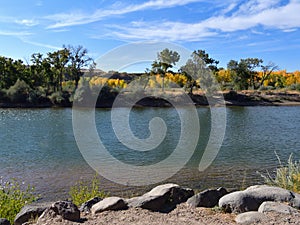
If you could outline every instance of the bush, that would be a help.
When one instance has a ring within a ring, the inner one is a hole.
[[[29,204],[37,200],[38,197],[33,194],[34,188],[28,186],[25,190],[21,190],[21,186],[20,183],[15,180],[10,181],[8,182],[4,182],[0,179],[0,218],[5,218],[9,220],[11,224],[13,224],[14,219],[17,214],[21,209],[21,208],[27,204]]]
[[[293,84],[287,87],[288,90],[293,90],[300,91],[300,84]]]
[[[97,197],[104,198],[108,196],[108,193],[104,193],[106,192],[100,190],[100,181],[96,174],[90,183],[86,181],[79,181],[76,185],[71,187],[70,190],[69,194],[70,194],[72,202],[78,206],[79,206],[83,203],[95,197]]]
[[[46,96],[46,91],[42,88],[40,87],[36,89],[31,91],[29,94],[28,100],[30,103],[34,103],[35,104],[49,102],[49,100]]]
[[[278,155],[276,154],[277,158],[279,162],[279,166],[276,170],[275,177],[272,177],[268,171],[267,170],[267,175],[260,174],[264,179],[265,183],[269,185],[276,186],[289,190],[299,193],[300,193],[300,161],[293,161],[293,158],[292,153],[290,156],[286,165],[283,165]]]
[[[47,98],[49,98],[52,103],[52,104],[57,105],[67,104],[69,103],[70,93],[68,92],[64,92],[58,91],[53,93]]]
[[[11,101],[11,102],[18,103],[26,103],[28,100],[29,94],[31,90],[30,86],[24,81],[19,79],[18,79],[14,85],[10,87],[7,91],[7,95]]]

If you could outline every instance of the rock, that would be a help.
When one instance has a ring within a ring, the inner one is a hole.
[[[274,212],[283,214],[287,214],[292,215],[299,214],[298,210],[292,207],[282,203],[276,202],[272,202],[268,201],[261,204],[258,210],[258,212],[265,213],[270,212]]]
[[[10,225],[10,223],[7,219],[3,218],[0,218],[0,225]]]
[[[132,198],[127,200],[127,203],[129,207],[139,207],[153,211],[167,212],[170,211],[175,208],[177,204],[187,201],[187,199],[194,195],[194,191],[192,189],[188,189],[182,188],[179,185],[175,184],[163,184],[165,185],[161,185],[154,188],[150,191],[141,196]]]
[[[14,222],[15,225],[21,225],[26,222],[33,219],[33,220],[39,217],[47,208],[51,206],[51,203],[47,202],[49,203],[33,203],[29,205],[25,205],[21,210],[16,216]]]
[[[204,207],[211,208],[217,205],[219,201],[219,199],[228,193],[226,189],[221,187],[222,188],[214,189],[209,189],[201,192],[193,196],[187,200],[187,204],[193,207]]]
[[[92,206],[91,211],[94,214],[99,213],[104,211],[113,210],[120,210],[127,209],[128,207],[124,200],[122,198],[116,197],[108,197],[97,203]]]
[[[59,201],[52,204],[51,207],[47,208],[39,218],[39,221],[46,221],[49,219],[55,218],[57,216],[61,216],[64,220],[68,220],[76,222],[80,220],[80,212],[77,207],[76,205],[71,202],[67,201]]]
[[[300,194],[294,193],[295,196],[292,202],[291,201],[291,206],[295,208],[300,209]]]
[[[237,191],[226,195],[222,197],[219,201],[219,207],[221,207],[227,212],[231,212],[240,213],[250,211],[257,211],[259,207],[262,203],[266,201],[270,201],[287,202],[292,204],[295,200],[295,194],[290,191],[286,190],[282,188],[264,185],[259,185],[255,186],[252,186],[243,191]]]
[[[80,206],[79,211],[84,212],[90,212],[91,209],[93,205],[101,201],[102,199],[103,201],[103,199],[99,197],[94,197],[96,198],[93,198],[84,203]]]
[[[267,220],[267,216],[265,214],[258,212],[250,211],[252,212],[247,212],[240,214],[236,216],[235,221],[239,224],[246,225],[259,224]]]

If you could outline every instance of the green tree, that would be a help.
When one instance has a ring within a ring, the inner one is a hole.
[[[198,85],[197,84],[196,80],[200,80],[200,87],[205,91],[210,94],[215,91],[217,87],[216,83],[216,79],[214,78],[215,74],[218,70],[217,65],[218,63],[219,62],[209,57],[209,55],[203,50],[199,50],[193,52],[190,59],[189,58],[185,65],[181,67],[180,71],[186,76],[188,81],[185,87],[189,89],[189,94],[193,94],[192,92],[194,87]]]
[[[68,64],[70,55],[70,50],[65,47],[63,49],[48,53],[48,61],[51,65],[51,67],[53,74],[54,91],[61,91],[62,89],[62,83],[64,76],[64,75],[66,72],[66,65]]]
[[[196,50],[198,51],[194,51],[193,54],[197,55],[208,67],[214,74],[219,71],[218,65],[219,63],[220,62],[210,57],[208,53],[207,54],[205,50]]]
[[[264,62],[263,61],[262,59],[254,58],[249,58],[245,59],[241,59],[240,62],[234,61],[236,60],[232,60],[227,64],[227,68],[231,73],[232,78],[233,76],[233,82],[237,90],[246,90],[250,87],[255,90],[256,84],[255,82],[258,80],[257,74],[259,73],[255,70],[260,67],[260,64]]]
[[[164,81],[165,75],[168,69],[173,67],[180,59],[180,56],[178,52],[170,50],[167,48],[158,53],[157,58],[152,64],[152,69],[155,73],[159,73],[162,74],[163,82],[162,87],[162,91],[164,91]]]
[[[80,78],[84,73],[80,70],[84,67],[86,67],[92,64],[92,66],[95,66],[93,59],[91,58],[87,55],[88,53],[87,49],[86,49],[79,45],[80,46],[73,47],[75,46],[68,46],[69,54],[70,65],[69,66],[69,75],[71,79],[75,81],[75,86],[77,89]]]

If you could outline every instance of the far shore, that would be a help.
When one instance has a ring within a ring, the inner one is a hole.
[[[237,92],[233,91],[223,91],[224,102],[221,101],[216,96],[214,106],[222,106],[225,104],[227,106],[285,106],[300,106],[300,92],[296,91],[241,91]],[[0,108],[58,108],[62,107],[65,108],[69,108],[73,106],[72,102],[64,102],[59,104],[50,102],[38,103],[26,103],[0,102]],[[161,98],[153,97],[145,97],[136,103],[133,107],[172,107],[171,103]],[[210,106],[204,93],[199,91],[190,96],[195,106]],[[96,108],[111,108],[115,99],[113,97],[102,100],[103,99],[97,100]],[[180,93],[176,92],[165,93],[176,102],[183,106],[187,105],[183,100]],[[120,107],[125,107],[132,106],[126,103],[126,97],[124,101]],[[83,107],[87,107],[86,105],[82,104],[77,104]]]

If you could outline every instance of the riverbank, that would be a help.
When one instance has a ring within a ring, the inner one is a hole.
[[[224,98],[224,102],[226,106],[300,106],[300,92],[294,91],[238,91],[240,92],[232,91],[224,91],[222,94]],[[64,107],[72,107],[72,102],[64,101],[60,103],[48,101],[41,103],[33,103],[25,102],[21,103],[7,102],[0,102],[0,108],[41,108]],[[135,107],[172,107],[171,103],[166,100],[165,99],[151,96],[152,97],[144,97],[133,106]],[[221,95],[212,97],[209,103],[203,92],[199,91],[190,96],[195,106],[208,106],[212,101],[215,105],[223,105],[223,101],[219,104]],[[107,96],[104,98],[100,97],[96,103],[96,108],[111,108],[115,100],[116,94],[115,92],[112,96]],[[166,96],[179,104],[184,105],[188,104],[184,100],[182,92],[171,91],[167,91],[161,96]],[[124,101],[119,101],[122,103],[117,106],[123,107],[132,106],[125,99],[131,95],[139,95],[130,93],[124,95]],[[90,105],[84,102],[76,105],[85,107]]]
[[[192,189],[182,187],[176,184],[169,183],[157,186],[143,195],[129,198],[113,197],[107,197],[103,199],[96,197],[84,203],[79,207],[69,201],[59,201],[52,203],[45,203],[41,204],[35,203],[24,207],[16,217],[14,221],[15,225],[27,224],[36,225],[60,225],[64,224],[73,225],[85,224],[85,225],[108,224],[116,224],[120,225],[131,224],[135,225],[140,224],[148,224],[155,225],[166,224],[170,225],[185,224],[193,224],[225,225],[240,224],[244,225],[251,224],[299,224],[300,218],[300,195],[291,191],[278,187],[263,185],[251,186],[244,190],[228,192],[225,188],[208,189],[196,194]]]

